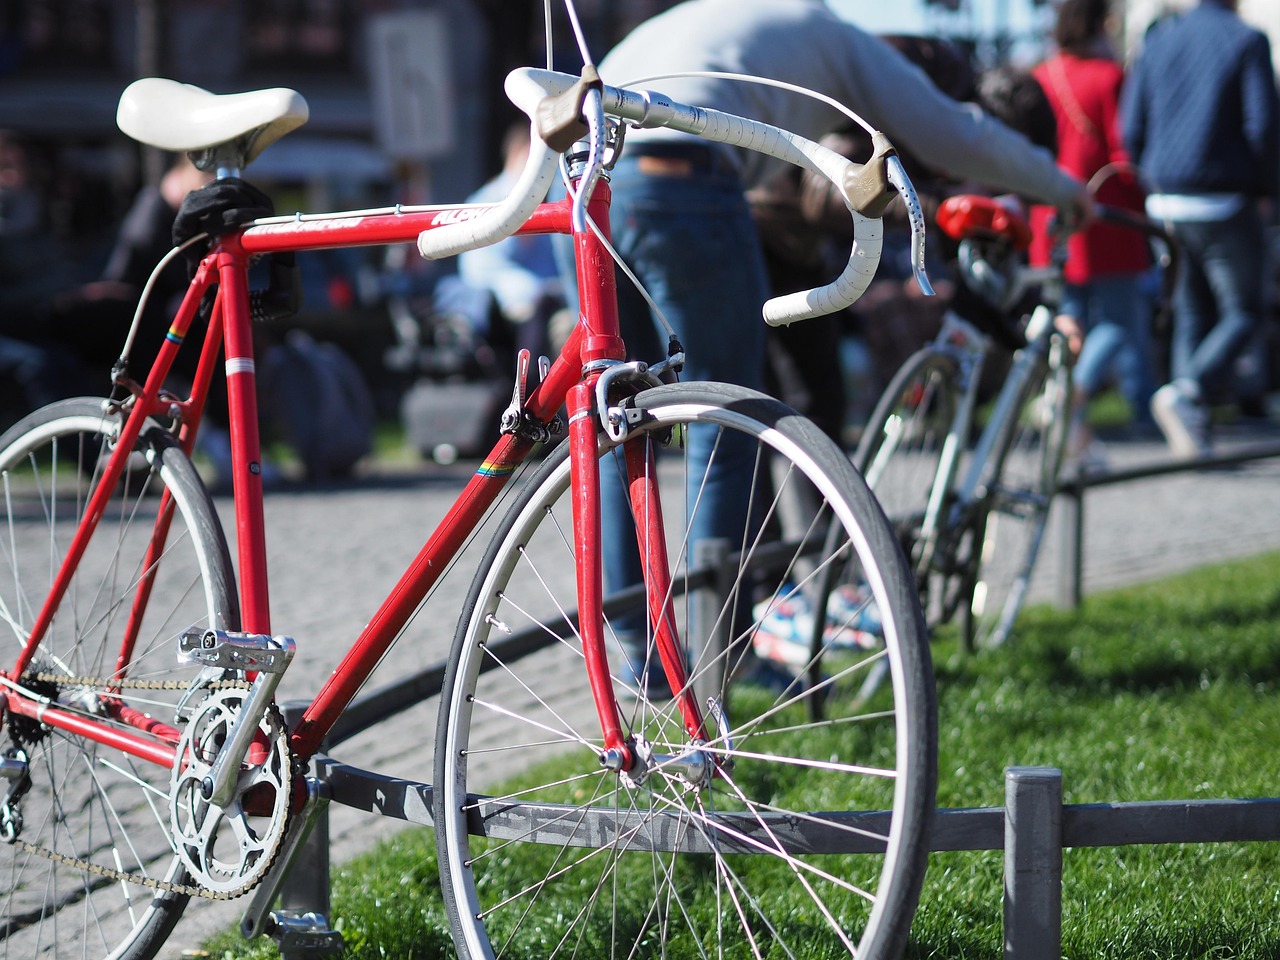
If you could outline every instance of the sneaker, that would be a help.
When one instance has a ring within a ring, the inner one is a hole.
[[[828,599],[827,610],[828,626],[840,628],[832,641],[834,646],[855,646],[866,649],[876,646],[883,634],[883,627],[877,604],[866,585],[844,584],[836,589]]]
[[[1158,389],[1151,398],[1151,412],[1167,441],[1173,456],[1178,459],[1192,459],[1206,455],[1210,451],[1207,437],[1208,417],[1206,409],[1177,383],[1170,383]]]
[[[798,668],[805,668],[812,658],[811,647],[814,628],[814,616],[808,599],[800,591],[758,603],[753,613],[758,623],[751,644],[760,658]],[[869,612],[873,604],[858,600],[856,592],[846,593],[837,601],[838,591],[831,597],[843,610],[843,615],[832,616],[830,603],[827,621],[823,628],[822,640],[825,647],[871,649],[878,647],[880,624],[877,614]],[[876,632],[859,628],[873,625]]]

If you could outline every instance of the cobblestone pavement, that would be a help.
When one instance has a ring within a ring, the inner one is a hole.
[[[451,467],[424,466],[395,473],[379,473],[344,487],[284,489],[268,496],[267,515],[274,631],[294,636],[300,653],[281,686],[282,700],[313,695],[413,555],[469,475],[466,466]],[[1226,469],[1180,473],[1089,490],[1084,499],[1084,593],[1156,579],[1206,564],[1280,548],[1280,457]],[[334,749],[333,755],[369,769],[430,782],[436,703],[434,699],[401,715],[394,723],[373,728]],[[443,660],[478,549],[453,571],[370,680],[371,689]],[[338,864],[404,825],[334,804],[331,808],[331,855]],[[206,936],[237,922],[244,904],[192,903],[162,956],[166,960],[187,956]],[[1057,593],[1062,528],[1053,518],[1032,588],[1031,601],[1051,601]],[[1115,442],[1107,448],[1113,468],[1165,460],[1163,443]],[[1242,443],[1280,441],[1280,430],[1229,430],[1221,441],[1225,449]],[[218,504],[230,533],[230,501]]]

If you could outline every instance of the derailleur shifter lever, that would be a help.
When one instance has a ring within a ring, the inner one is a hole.
[[[515,383],[511,402],[501,416],[500,433],[520,436],[535,442],[545,442],[564,428],[558,417],[547,423],[543,423],[528,413],[525,406],[529,391],[529,373],[531,357],[530,350],[521,348],[517,358]],[[538,361],[539,384],[545,380],[550,368],[550,361],[543,355]]]

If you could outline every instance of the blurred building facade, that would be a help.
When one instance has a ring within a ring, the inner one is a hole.
[[[139,148],[120,135],[113,119],[120,90],[138,76],[163,75],[222,93],[283,84],[302,91],[312,109],[308,125],[271,149],[250,172],[285,191],[287,204],[314,210],[368,203],[462,198],[496,171],[499,164],[498,138],[513,116],[501,92],[501,80],[513,65],[544,62],[543,0],[5,0],[0,5],[0,128],[25,141],[53,230],[76,256],[92,257],[105,243],[141,183],[157,181],[166,159]],[[581,22],[597,57],[636,22],[674,4],[675,0],[576,0]],[[1125,0],[1127,45],[1131,46],[1154,17],[1192,0]],[[553,0],[556,66],[575,71],[579,62],[559,0]],[[1241,12],[1280,42],[1280,1],[1241,0]],[[405,39],[422,41],[399,52],[409,66],[398,75],[389,64]],[[404,24],[428,24],[434,43],[417,28],[378,27],[414,14]],[[422,102],[440,106],[434,116],[423,116]]]
[[[51,227],[76,254],[90,256],[106,241],[141,183],[157,181],[166,160],[126,140],[114,125],[120,90],[140,76],[167,76],[217,92],[234,92],[266,86],[289,86],[302,92],[312,109],[309,124],[267,152],[249,173],[281,186],[303,209],[322,209],[366,202],[462,198],[499,167],[498,136],[511,117],[501,91],[502,78],[513,65],[544,62],[542,0],[5,0],[0,6],[0,128],[23,141],[32,157],[37,186],[46,198]],[[601,53],[628,24],[672,4],[672,0],[577,0],[581,19],[595,50]],[[409,116],[414,94],[428,89],[443,109],[438,117]],[[400,29],[397,19],[430,27],[435,40]],[[410,64],[405,75],[387,75],[397,53]],[[555,29],[560,41],[571,40],[563,22]]]

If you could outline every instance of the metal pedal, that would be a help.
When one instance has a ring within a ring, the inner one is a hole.
[[[291,638],[242,633],[210,629],[192,628],[179,637],[179,653],[185,659],[218,669],[247,671],[271,674],[283,673],[294,654],[294,643]]]
[[[283,960],[314,960],[318,958],[340,957],[344,951],[345,944],[341,933],[330,928],[327,918],[317,913],[297,913],[290,911],[272,911],[270,915],[270,935],[277,945]]]

